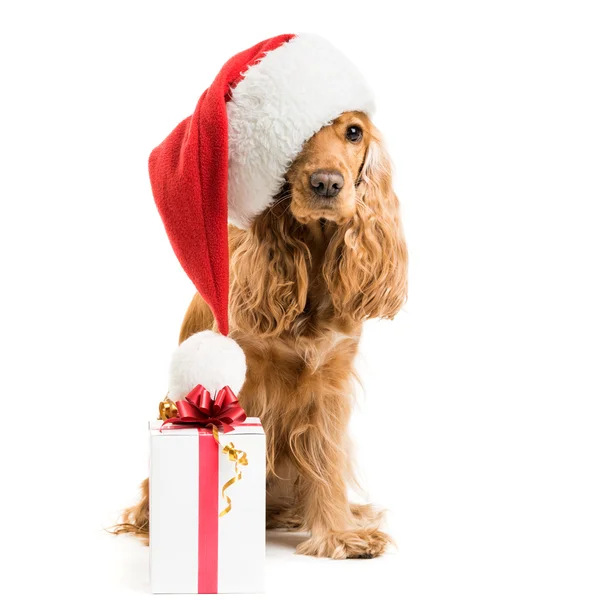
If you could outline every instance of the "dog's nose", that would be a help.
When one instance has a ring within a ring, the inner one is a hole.
[[[310,185],[315,193],[320,196],[330,198],[337,196],[344,184],[344,179],[340,171],[320,169],[311,174],[310,179]]]

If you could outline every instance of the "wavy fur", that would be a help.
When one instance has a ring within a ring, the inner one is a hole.
[[[407,292],[406,275],[407,253],[400,221],[398,201],[392,187],[390,160],[379,139],[374,136],[368,148],[362,175],[362,180],[358,187],[358,196],[355,214],[346,226],[338,228],[328,246],[323,269],[323,274],[334,306],[339,313],[347,315],[357,321],[378,317],[393,318],[405,302]]]

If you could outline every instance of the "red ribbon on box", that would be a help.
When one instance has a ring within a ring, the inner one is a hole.
[[[213,400],[209,391],[201,385],[197,385],[183,400],[176,402],[178,416],[164,420],[161,430],[166,425],[198,428],[199,475],[198,504],[198,594],[218,593],[218,518],[230,510],[231,503],[224,490],[241,477],[237,465],[239,451],[230,443],[223,450],[232,461],[236,461],[236,475],[223,486],[222,496],[228,501],[228,508],[219,513],[219,480],[218,457],[219,439],[215,429],[219,428],[225,433],[235,430],[233,425],[241,425],[246,419],[246,414],[231,389],[227,386],[221,389]],[[242,452],[243,460],[246,454]]]

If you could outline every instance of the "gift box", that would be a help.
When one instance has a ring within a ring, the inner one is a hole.
[[[151,460],[150,469],[150,572],[152,593],[255,593],[263,591],[265,548],[265,473],[266,463],[264,431],[258,419],[249,417],[242,423],[234,423],[228,432],[211,427],[165,424],[158,420],[150,423]]]

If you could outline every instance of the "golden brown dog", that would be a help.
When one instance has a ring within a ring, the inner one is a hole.
[[[349,111],[312,136],[288,171],[285,185],[269,209],[257,217],[248,231],[230,226],[230,334],[244,349],[249,369],[239,399],[248,414],[262,419],[268,443],[267,527],[307,530],[312,536],[297,547],[298,553],[335,558],[372,557],[382,554],[390,538],[378,529],[380,515],[369,506],[353,505],[348,502],[347,485],[353,481],[348,449],[347,428],[351,411],[353,365],[364,320],[377,317],[393,318],[406,299],[407,254],[400,219],[398,202],[392,187],[390,163],[377,131],[365,114]],[[180,342],[198,331],[214,328],[213,314],[199,295],[194,297],[182,324]],[[144,481],[142,502],[126,511],[117,532],[133,532],[148,539],[148,483]]]

